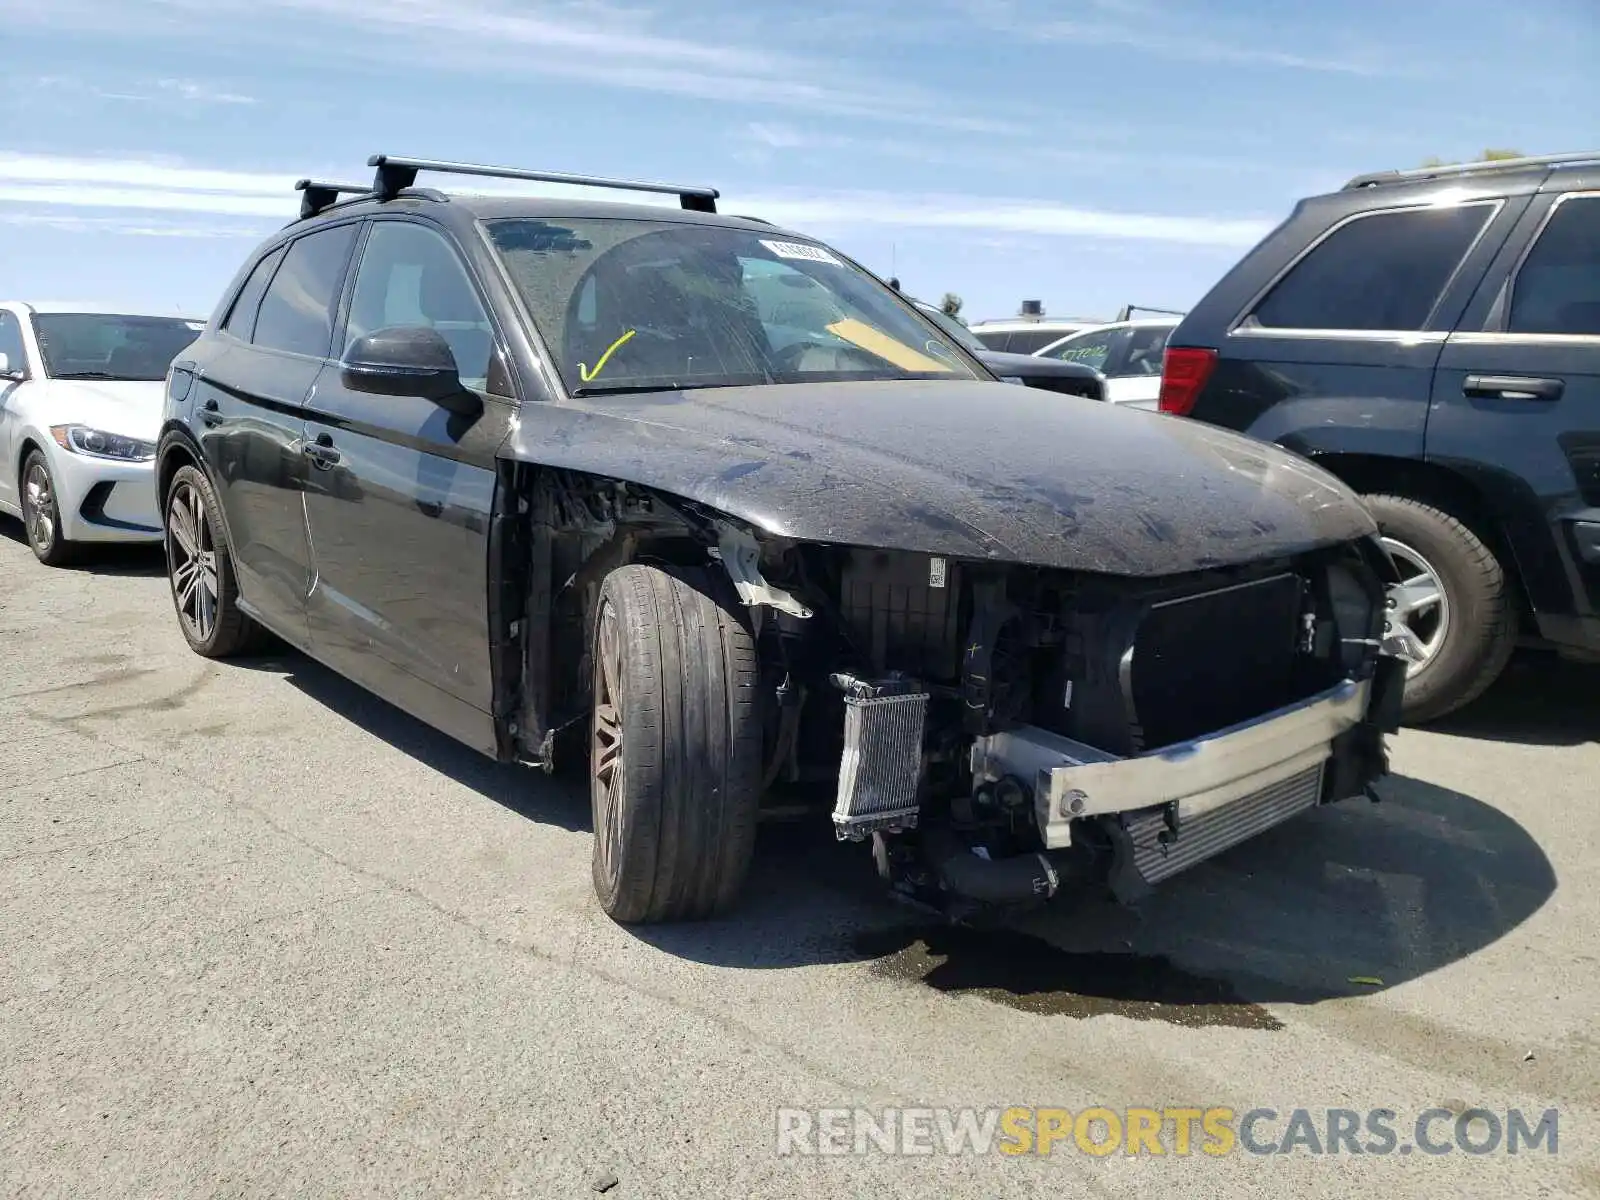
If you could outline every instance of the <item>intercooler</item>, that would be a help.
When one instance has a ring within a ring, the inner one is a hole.
[[[1248,796],[1197,815],[1184,816],[1180,804],[1176,832],[1163,809],[1122,818],[1134,866],[1140,876],[1150,885],[1161,881],[1314,807],[1321,796],[1324,764],[1320,763]]]
[[[872,687],[863,685],[846,692],[844,746],[834,818],[838,839],[860,840],[875,830],[914,827],[917,819],[924,729],[929,697],[926,693],[870,694]]]

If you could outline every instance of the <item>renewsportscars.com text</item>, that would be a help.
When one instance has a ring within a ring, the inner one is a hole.
[[[1093,1155],[1205,1156],[1298,1154],[1344,1156],[1558,1153],[1559,1109],[1532,1114],[1516,1109],[1428,1109],[1409,1117],[1391,1109],[1252,1109],[1241,1112],[1229,1107],[1087,1108],[1075,1112],[1064,1108],[1014,1106],[1003,1108],[788,1108],[777,1110],[777,1155],[1047,1155],[1062,1152]]]

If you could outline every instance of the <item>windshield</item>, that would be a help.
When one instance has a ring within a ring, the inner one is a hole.
[[[567,390],[576,395],[663,389],[836,381],[979,378],[959,351],[914,314],[889,288],[816,243],[795,241],[783,235],[710,225],[613,218],[545,219],[515,218],[490,220],[485,226],[554,358]]]
[[[172,360],[200,335],[205,322],[168,317],[85,313],[34,314],[34,328],[47,376],[56,379],[91,379],[145,381],[163,381]]]

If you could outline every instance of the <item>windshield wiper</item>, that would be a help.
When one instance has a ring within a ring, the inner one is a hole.
[[[570,394],[574,397],[585,397],[603,395],[637,394],[683,390],[681,385],[674,383],[643,384],[603,386],[585,386],[572,390]]]
[[[51,378],[59,380],[104,380],[141,381],[132,377],[101,371],[76,371],[52,374]]]

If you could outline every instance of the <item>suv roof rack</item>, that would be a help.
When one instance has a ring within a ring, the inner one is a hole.
[[[377,169],[373,187],[358,189],[382,200],[392,199],[413,185],[419,172],[426,171],[450,174],[565,184],[663,194],[676,194],[684,210],[716,213],[716,201],[720,194],[715,188],[616,179],[612,178],[425,159],[407,158],[378,154],[369,158],[368,165]]]
[[[1345,184],[1342,190],[1350,190],[1396,183],[1474,175],[1539,167],[1553,167],[1569,164],[1600,162],[1600,151],[1582,152],[1500,159],[1399,170],[1373,172],[1357,176]]]
[[[294,186],[295,190],[303,193],[300,208],[301,220],[315,216],[335,204],[342,194],[368,194],[372,190],[368,186],[319,181],[307,178],[298,180]]]
[[[1123,306],[1115,319],[1120,322],[1131,320],[1134,312],[1141,312],[1165,315],[1172,315],[1181,317],[1187,315],[1184,311],[1147,306],[1130,304]]]

